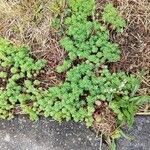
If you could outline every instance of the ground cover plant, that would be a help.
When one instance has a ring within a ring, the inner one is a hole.
[[[113,72],[109,64],[120,61],[121,52],[118,44],[111,40],[110,31],[110,27],[117,33],[122,32],[127,25],[127,23],[119,14],[115,7],[110,3],[106,4],[102,12],[100,12],[100,19],[96,17],[96,4],[94,0],[77,0],[70,0],[65,2],[63,1],[59,1],[52,6],[51,10],[59,12],[62,5],[67,5],[63,18],[59,15],[55,15],[53,21],[53,29],[57,30],[61,37],[59,41],[61,48],[65,50],[66,54],[62,61],[55,67],[53,69],[57,74],[62,75],[64,80],[57,85],[43,87],[42,80],[38,77],[46,70],[48,62],[47,59],[34,57],[27,46],[17,46],[11,42],[2,38],[0,40],[0,118],[12,118],[19,105],[19,109],[23,112],[29,115],[32,120],[37,120],[39,115],[43,115],[46,117],[51,117],[60,122],[64,120],[68,121],[73,120],[76,122],[85,122],[88,127],[93,127],[96,132],[105,136],[111,146],[112,149],[115,149],[114,140],[118,138],[123,134],[120,127],[126,124],[132,126],[134,121],[134,117],[139,107],[150,100],[149,96],[145,95],[138,95],[137,92],[141,83],[140,74],[139,76],[129,73],[127,74],[123,71],[119,71]]]

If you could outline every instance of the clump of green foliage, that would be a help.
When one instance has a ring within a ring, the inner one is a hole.
[[[68,53],[68,58],[64,61],[63,65],[58,67],[56,71],[61,72],[67,71],[67,75],[65,83],[60,87],[56,89],[57,93],[53,94],[52,99],[59,100],[59,104],[62,110],[67,106],[68,108],[66,111],[68,115],[64,116],[63,111],[60,114],[60,118],[72,118],[76,121],[86,121],[87,126],[91,126],[93,122],[92,114],[94,113],[95,109],[94,102],[97,100],[107,101],[109,104],[111,109],[116,113],[118,118],[118,122],[123,123],[123,122],[132,125],[133,121],[133,117],[136,111],[137,107],[135,101],[132,101],[138,88],[140,85],[140,80],[133,75],[129,76],[122,72],[116,73],[110,73],[107,66],[101,70],[101,72],[97,77],[96,72],[102,64],[109,62],[117,62],[120,58],[120,51],[118,45],[115,43],[110,42],[109,35],[109,31],[106,27],[106,24],[101,24],[96,20],[90,19],[94,11],[94,6],[95,4],[93,0],[83,1],[85,0],[80,0],[77,2],[74,0],[70,0],[68,4],[71,11],[70,15],[65,19],[65,24],[67,27],[66,35],[62,39],[60,42],[65,49]],[[108,22],[112,24],[117,30],[117,31],[125,26],[125,22],[118,14],[117,10],[111,4],[107,4],[104,9],[103,16],[104,22]],[[79,60],[81,64],[74,66],[74,61]],[[136,98],[137,102],[140,98]],[[53,93],[53,89],[52,91],[49,93]],[[74,110],[74,113],[70,112]],[[51,109],[47,109],[48,111]],[[121,22],[120,24],[119,19]]]
[[[37,96],[38,96],[40,92],[37,86],[41,83],[37,80],[35,80],[36,76],[38,75],[40,70],[45,66],[45,60],[40,60],[36,61],[32,58],[30,57],[29,52],[29,48],[25,47],[19,47],[19,48],[14,46],[9,42],[3,39],[0,39],[0,67],[1,69],[6,71],[0,71],[0,78],[4,80],[6,82],[6,86],[0,89],[0,118],[3,118],[12,117],[12,115],[11,111],[15,108],[18,103],[24,111],[30,115],[32,119],[36,119],[36,113],[31,109],[34,102],[36,103]]]
[[[66,18],[65,23],[65,24],[68,28],[67,33],[66,31],[67,36],[63,38],[60,42],[61,44],[65,49],[68,53],[69,56],[62,66],[58,67],[58,71],[60,72],[64,71],[70,67],[72,62],[76,59],[84,59],[88,61],[89,62],[93,63],[98,66],[102,63],[109,62],[115,62],[119,60],[120,58],[120,51],[118,45],[115,43],[110,42],[109,37],[109,32],[106,27],[98,22],[99,21],[93,20],[91,21],[89,18],[92,14],[94,6],[93,0],[89,1],[80,1],[76,3],[75,1],[69,1],[69,5],[72,9],[72,15]]]
[[[138,87],[140,83],[139,79],[132,75],[128,77],[124,72],[116,73],[110,73],[106,65],[101,71],[101,74],[98,76],[95,74],[96,70],[95,64],[89,63],[82,63],[71,69],[67,73],[66,82],[59,87],[50,88],[49,90],[51,102],[51,107],[48,100],[46,105],[45,110],[46,115],[52,116],[59,121],[63,119],[69,120],[72,118],[75,122],[81,121],[85,121],[88,126],[92,126],[93,120],[93,114],[95,110],[94,102],[98,100],[102,101],[106,101],[110,104],[110,108],[117,114],[118,118],[118,123],[125,123],[127,122],[130,126],[133,122],[133,117],[136,111],[138,104],[137,102],[140,101],[140,96],[135,99],[134,95],[136,91],[136,87]],[[54,109],[55,113],[51,110]]]
[[[54,87],[50,87],[49,89],[45,90],[40,87],[40,81],[36,80],[36,77],[41,69],[44,67],[46,62],[42,60],[35,61],[29,54],[29,49],[25,47],[21,47],[17,48],[4,40],[0,39],[0,67],[5,68],[6,72],[4,71],[0,72],[0,78],[3,78],[6,82],[6,87],[0,90],[0,118],[5,118],[12,115],[11,110],[18,104],[20,105],[23,111],[29,114],[32,120],[37,120],[38,114],[42,114],[46,117],[51,117],[59,121],[66,119],[68,121],[73,119],[75,122],[85,121],[88,127],[93,126],[93,114],[95,111],[95,101],[106,101],[108,104],[110,109],[116,114],[118,126],[127,123],[132,126],[135,113],[139,105],[149,100],[149,96],[143,96],[139,97],[135,95],[140,85],[140,80],[134,75],[127,75],[123,72],[111,73],[106,63],[109,63],[119,61],[120,57],[120,52],[119,47],[116,43],[112,43],[109,38],[109,31],[107,28],[107,22],[113,25],[117,31],[125,26],[125,22],[118,14],[117,10],[110,4],[106,5],[102,14],[103,22],[100,23],[91,16],[95,13],[95,4],[94,0],[68,0],[69,13],[65,20],[66,32],[60,42],[61,46],[67,51],[68,56],[62,65],[58,66],[57,70],[59,73],[66,72],[66,79],[61,85]]]
[[[109,5],[108,3],[104,9],[103,16],[103,18],[102,16],[103,20],[107,23],[111,23],[109,24],[113,25],[114,28],[118,30],[116,31],[123,31],[123,29],[126,25],[126,23],[124,19],[120,16],[118,14],[118,10],[117,12],[116,7],[115,9],[111,3]]]

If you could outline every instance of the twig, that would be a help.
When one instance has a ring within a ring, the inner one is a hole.
[[[140,113],[136,113],[136,115],[141,116],[146,116],[150,115],[150,112],[138,112]]]
[[[102,132],[100,135],[100,143],[99,150],[102,150]]]

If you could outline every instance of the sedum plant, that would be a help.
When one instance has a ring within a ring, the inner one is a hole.
[[[102,17],[104,21],[105,22],[111,24],[118,32],[123,31],[123,29],[126,25],[126,23],[124,19],[120,16],[118,15],[118,11],[115,9],[111,3],[109,3],[109,5],[108,3],[104,9],[103,16]]]
[[[18,103],[20,105],[23,110],[25,110],[26,113],[30,115],[32,120],[37,118],[36,117],[36,113],[31,109],[31,111],[30,108],[32,108],[32,104],[35,102],[36,103],[38,93],[40,93],[37,83],[39,83],[39,81],[35,80],[35,78],[38,74],[40,70],[44,67],[46,63],[45,60],[40,60],[36,61],[32,58],[30,57],[29,52],[29,48],[23,46],[21,47],[17,47],[13,45],[9,42],[3,39],[0,39],[0,68],[6,71],[0,71],[0,78],[4,79],[5,81],[5,87],[1,89],[0,90],[0,117],[3,118],[12,117],[12,113],[11,113]]]
[[[45,106],[46,111],[46,115],[53,116],[56,120],[60,120],[64,119],[68,120],[72,118],[75,121],[85,121],[88,126],[92,126],[96,124],[96,126],[101,126],[103,122],[107,124],[111,124],[111,119],[114,118],[116,119],[116,123],[114,123],[115,128],[110,125],[110,132],[106,132],[100,127],[99,131],[110,137],[113,142],[115,138],[121,137],[122,131],[116,128],[127,123],[130,127],[134,121],[134,116],[139,106],[140,105],[150,100],[150,96],[136,96],[136,92],[140,86],[140,79],[133,75],[127,75],[123,72],[113,73],[110,72],[108,66],[103,64],[105,64],[119,61],[120,57],[120,52],[118,44],[110,42],[109,30],[107,29],[107,25],[111,24],[117,32],[121,31],[126,25],[125,20],[119,16],[119,14],[112,4],[107,4],[104,9],[102,16],[103,21],[99,22],[92,17],[95,11],[95,4],[93,0],[83,1],[85,0],[74,1],[76,0],[69,0],[68,3],[70,10],[70,14],[66,17],[65,22],[66,28],[66,32],[64,36],[60,42],[61,46],[68,52],[68,56],[62,65],[58,66],[57,70],[59,73],[66,72],[66,79],[64,83],[58,88],[50,88],[51,98],[53,101],[52,106],[55,106],[57,111],[54,113],[49,109],[50,105]],[[100,106],[104,101],[107,105],[106,108],[106,112],[101,112],[101,108]],[[107,116],[104,114],[108,114],[108,110],[110,111],[109,115],[112,115],[108,121]],[[57,109],[61,110],[59,113]],[[93,115],[97,117],[95,119]],[[104,65],[106,67],[101,67]],[[99,113],[97,116],[97,111]],[[107,120],[104,122],[103,120]]]
[[[94,1],[92,0],[85,1],[81,0],[77,2],[72,0],[68,2],[71,9],[72,7],[72,14],[66,18],[65,23],[65,24],[68,28],[66,32],[67,37],[66,35],[60,42],[60,43],[65,49],[68,53],[68,60],[64,61],[63,65],[58,67],[59,72],[67,70],[75,59],[85,59],[90,62],[94,63],[95,65],[99,66],[100,63],[111,62],[115,62],[119,60],[120,58],[120,53],[119,49],[118,44],[110,42],[109,37],[109,30],[105,27],[107,26],[103,25],[96,20],[92,20],[88,19],[92,16],[94,5]],[[107,12],[104,13],[107,14]]]
[[[117,118],[118,124],[128,123],[129,125],[133,125],[133,118],[137,109],[139,104],[138,101],[148,101],[150,97],[134,97],[140,85],[140,80],[133,75],[127,75],[123,72],[111,73],[105,64],[105,67],[100,69],[100,65],[101,66],[106,63],[117,62],[120,58],[120,51],[118,46],[116,43],[112,43],[109,38],[109,31],[107,28],[107,22],[111,24],[115,27],[117,31],[125,26],[125,20],[119,16],[117,11],[112,4],[107,4],[104,9],[102,16],[104,22],[99,23],[97,20],[91,18],[94,11],[95,5],[94,0],[83,1],[85,0],[79,0],[78,2],[74,0],[70,0],[68,3],[71,12],[65,20],[66,29],[66,33],[60,42],[63,48],[68,52],[68,56],[62,65],[58,66],[57,71],[61,73],[62,72],[67,72],[66,79],[64,83],[58,88],[50,88],[51,98],[55,103],[56,100],[56,107],[59,108],[60,112],[56,111],[56,114],[50,111],[52,110],[47,108],[50,106],[48,104],[46,108],[46,115],[54,116],[55,119],[60,120],[65,118],[67,119],[72,118],[76,121],[86,121],[87,126],[92,126],[93,122],[93,115],[95,111],[95,103],[97,100],[101,101],[105,101],[109,104],[109,108],[115,113]],[[79,62],[79,64],[75,64],[74,62]],[[98,70],[101,73],[97,74]],[[55,106],[53,102],[51,105]]]
[[[134,76],[127,76],[124,72],[114,73],[110,73],[106,65],[101,71],[101,73],[98,77],[95,73],[97,69],[94,64],[90,63],[82,63],[71,69],[67,73],[66,80],[61,86],[57,87],[50,88],[49,91],[50,101],[47,97],[47,105],[44,104],[45,114],[47,116],[53,116],[56,120],[60,121],[63,119],[69,120],[72,118],[75,122],[81,121],[85,121],[88,126],[92,126],[93,122],[93,114],[95,111],[95,102],[99,100],[100,101],[105,101],[109,103],[109,107],[117,114],[118,122],[119,124],[124,122],[125,124],[126,122],[131,126],[133,122],[133,117],[136,111],[138,104],[138,102],[136,106],[135,100],[133,102],[134,96],[133,90],[135,93],[136,87],[138,87],[140,83],[139,79]],[[137,97],[137,102],[140,100],[140,97]],[[56,111],[51,111],[54,109]]]

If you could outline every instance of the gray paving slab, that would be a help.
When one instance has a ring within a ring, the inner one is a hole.
[[[43,118],[42,117],[39,121],[35,122],[30,121],[27,117],[22,116],[18,116],[13,119],[9,121],[5,120],[0,120],[0,150],[99,150],[100,140],[91,130],[86,128],[84,124],[80,123],[68,122],[64,122],[60,124],[48,118],[47,119]],[[118,150],[150,150],[150,117],[137,117],[136,122],[134,126],[135,127],[130,130],[132,131],[127,131],[131,136],[131,134],[135,137],[134,141],[129,141],[125,139],[122,139],[118,141]],[[103,145],[103,150],[107,150],[107,149],[105,145]]]

